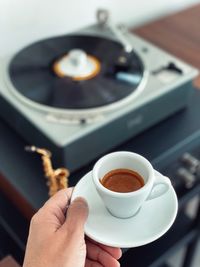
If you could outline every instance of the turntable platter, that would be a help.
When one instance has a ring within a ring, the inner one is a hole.
[[[51,38],[37,42],[23,49],[12,58],[9,67],[9,77],[15,89],[19,94],[32,101],[43,106],[64,109],[87,109],[105,106],[121,100],[129,96],[134,93],[143,79],[144,69],[143,64],[139,57],[136,53],[132,52],[128,54],[124,52],[123,46],[118,42],[104,38],[91,36],[79,35],[67,35],[59,37]],[[98,69],[94,75],[88,75],[86,79],[76,79],[72,76],[68,75],[59,76],[54,70],[55,63],[69,53],[74,49],[82,50],[87,55],[99,62]]]

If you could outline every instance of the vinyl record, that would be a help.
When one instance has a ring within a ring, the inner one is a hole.
[[[109,39],[91,36],[69,35],[57,37],[40,41],[29,46],[21,50],[11,61],[9,67],[9,73],[10,79],[16,90],[25,97],[39,104],[60,109],[87,109],[105,106],[121,100],[130,95],[135,91],[142,80],[144,71],[143,65],[139,57],[133,52],[126,54],[121,44]],[[101,67],[99,73],[93,78],[85,80],[75,80],[70,77],[60,77],[54,72],[53,67],[56,61],[71,51],[73,49],[80,49],[89,55],[96,58],[100,63]]]

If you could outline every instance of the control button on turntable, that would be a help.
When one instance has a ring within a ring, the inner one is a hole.
[[[62,124],[78,125],[82,125],[89,124],[101,121],[105,119],[106,118],[102,115],[104,114],[97,114],[93,116],[84,117],[80,118],[80,114],[79,116],[67,115],[66,116],[62,114],[52,114],[50,113],[46,115],[46,119],[48,122]]]
[[[150,50],[146,47],[142,47],[142,52],[144,53],[148,53],[149,51]]]
[[[176,64],[171,62],[165,66],[162,66],[152,72],[152,73],[158,80],[164,84],[170,83],[178,79],[183,73],[182,69],[175,65]]]

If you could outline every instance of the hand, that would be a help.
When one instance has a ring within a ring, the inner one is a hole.
[[[84,234],[84,225],[88,216],[88,207],[86,201],[82,198],[77,198],[69,205],[72,192],[71,188],[60,191],[45,203],[45,205],[32,217],[23,267],[101,267],[118,267],[120,266],[117,260],[121,257],[121,250],[118,248],[114,248],[102,245],[86,238]]]

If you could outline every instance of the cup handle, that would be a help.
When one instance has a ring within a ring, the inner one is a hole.
[[[153,187],[149,195],[146,200],[151,200],[159,197],[166,193],[171,185],[171,183],[170,179],[165,176],[164,176],[158,172],[159,171],[154,170],[155,180]]]

